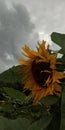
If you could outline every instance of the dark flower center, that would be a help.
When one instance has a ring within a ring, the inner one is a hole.
[[[32,63],[32,73],[35,80],[41,87],[45,86],[43,87],[47,87],[45,84],[49,76],[50,76],[51,79],[51,72],[50,63],[46,62],[38,62],[36,63],[35,59]],[[44,72],[45,71],[47,72]],[[48,71],[49,71],[49,72],[48,73]]]

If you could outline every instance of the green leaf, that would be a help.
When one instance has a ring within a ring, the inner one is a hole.
[[[62,48],[59,52],[63,54],[65,54],[65,34],[61,34],[56,32],[53,32],[51,35],[51,40],[57,44]]]
[[[36,121],[32,123],[31,124],[30,120],[29,120],[25,118],[19,118],[15,120],[9,120],[3,117],[0,117],[0,130],[42,130],[46,128],[49,124],[52,119],[52,117],[50,114],[48,117],[48,115],[44,117],[39,120]]]
[[[10,103],[6,104],[1,105],[1,110],[5,112],[5,111],[12,110],[13,110],[13,105]]]
[[[0,130],[28,130],[29,124],[30,126],[30,121],[28,119],[24,118],[19,118],[15,120],[9,120],[3,117],[0,117]]]
[[[52,116],[50,115],[46,115],[44,116],[42,117],[44,118],[41,118],[38,120],[34,122],[30,125],[28,130],[43,130],[48,126],[52,119]]]
[[[65,53],[62,58],[62,62],[65,63]]]
[[[64,71],[65,69],[65,64],[63,63],[59,64],[56,64],[56,70],[59,71]]]
[[[22,92],[19,91],[15,89],[6,87],[6,89],[4,86],[4,93],[5,91],[7,95],[14,99],[21,100],[19,101],[24,102],[25,98],[26,100],[26,95]]]
[[[65,87],[64,85],[64,89],[62,93],[62,94],[61,107],[61,126],[60,130],[65,130]]]
[[[52,96],[54,95],[50,96],[47,96],[42,98],[40,101],[41,104],[45,104],[52,105],[56,103],[59,99],[59,97],[57,96]]]
[[[57,112],[58,113],[54,113],[53,119],[52,119],[50,124],[48,125],[47,129],[44,130],[60,130],[61,115],[59,111],[59,113]],[[62,128],[62,130],[63,130],[63,129]]]

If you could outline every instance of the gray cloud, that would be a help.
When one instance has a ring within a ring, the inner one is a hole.
[[[29,8],[30,11],[36,26],[38,32],[41,31],[45,32],[46,34],[49,33],[49,34],[54,31],[65,33],[65,1],[63,0],[33,0],[33,2],[32,2],[29,0],[19,0],[19,2],[24,4],[27,8]]]
[[[21,55],[21,46],[25,45],[23,44],[27,44],[29,45],[33,48],[35,48],[35,44],[39,37],[38,33],[44,35],[43,37],[42,35],[43,39],[45,35],[49,35],[54,31],[61,33],[65,33],[65,1],[63,0],[32,0],[34,1],[28,0],[0,0],[0,72],[9,67],[13,65],[18,64],[18,59]],[[54,48],[56,47],[54,46],[53,46]],[[39,33],[40,32],[42,33]]]
[[[32,47],[31,43],[32,45],[35,41],[35,39],[38,39],[38,35],[35,31],[35,25],[32,23],[29,12],[27,10],[24,5],[17,4],[13,3],[11,3],[11,8],[8,8],[6,5],[8,4],[5,4],[4,0],[0,0],[0,72],[4,71],[4,70],[13,65],[19,64],[18,63],[18,59],[21,55],[21,50],[20,50],[22,45],[27,44],[29,43]]]

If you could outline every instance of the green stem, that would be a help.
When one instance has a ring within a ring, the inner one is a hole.
[[[65,87],[64,90],[62,94],[61,105],[61,125],[60,130],[65,130]]]

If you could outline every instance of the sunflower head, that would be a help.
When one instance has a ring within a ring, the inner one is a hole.
[[[58,97],[61,93],[61,86],[59,85],[60,83],[59,79],[61,79],[65,77],[63,72],[59,72],[56,70],[56,66],[57,60],[56,62],[57,57],[57,53],[50,54],[49,44],[46,49],[45,47],[46,43],[47,42],[43,40],[40,44],[38,41],[38,44],[37,51],[32,50],[26,45],[22,48],[24,51],[24,53],[23,54],[28,58],[26,59],[21,58],[19,59],[21,64],[24,65],[23,74],[24,72],[23,78],[25,79],[24,90],[30,89],[31,90],[31,94],[34,99],[34,103],[37,103],[42,97],[50,95],[58,95]]]

